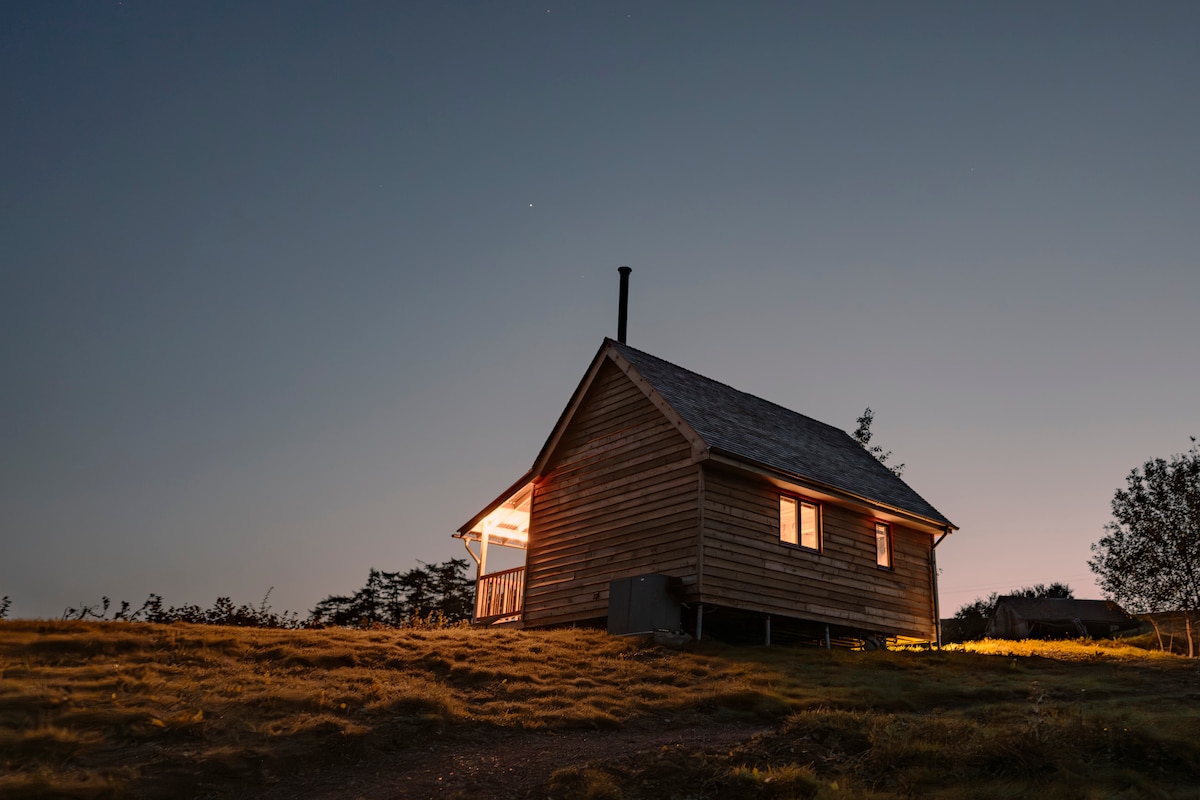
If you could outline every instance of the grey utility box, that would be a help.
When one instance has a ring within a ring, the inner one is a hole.
[[[678,632],[681,628],[681,604],[674,590],[675,580],[666,575],[651,574],[615,580],[610,582],[607,632],[614,635],[647,634],[659,630]]]

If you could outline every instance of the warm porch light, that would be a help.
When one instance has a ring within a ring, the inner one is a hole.
[[[502,538],[524,542],[528,541],[529,517],[529,512],[518,509],[498,509],[483,520],[481,524],[483,529],[490,538]]]
[[[528,484],[492,511],[470,530],[468,535],[473,539],[486,540],[499,545],[524,548],[528,541],[532,493],[532,484]]]
[[[525,565],[489,573],[489,548],[494,545],[519,551],[525,551],[528,545],[534,484],[528,481],[470,527],[457,534],[476,563],[476,604],[474,620],[492,622],[502,619],[519,619],[523,607]],[[502,560],[512,560],[513,553],[506,559],[502,551],[497,554]],[[471,547],[472,542],[478,542],[478,555]]]

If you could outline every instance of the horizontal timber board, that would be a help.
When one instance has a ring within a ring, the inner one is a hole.
[[[614,508],[611,514],[581,515],[563,518],[553,523],[544,524],[531,531],[530,550],[555,546],[558,542],[597,537],[607,538],[629,536],[638,533],[652,536],[663,534],[658,530],[665,526],[673,529],[677,527],[676,523],[685,523],[694,530],[698,527],[698,517],[694,509],[681,502],[664,500],[641,509],[635,508]]]
[[[548,519],[566,509],[576,509],[587,508],[589,503],[627,495],[632,491],[639,491],[644,496],[656,491],[694,487],[696,483],[695,473],[687,464],[673,457],[645,462],[626,469],[616,469],[603,473],[595,473],[589,480],[563,485],[552,479],[545,481],[536,488],[534,513],[543,519]],[[691,503],[695,506],[694,496]]]
[[[822,585],[854,587],[864,587],[881,597],[905,598],[914,597],[930,597],[930,587],[927,579],[919,583],[907,583],[897,580],[893,572],[873,567],[869,570],[845,570],[831,569],[817,560],[814,554],[808,554],[810,559],[786,560],[782,558],[765,558],[757,554],[750,554],[727,550],[715,551],[711,548],[705,548],[706,575],[708,565],[738,572],[750,580],[806,581]]]
[[[842,537],[874,552],[875,542],[874,534],[876,518],[868,515],[850,515],[836,506],[826,504],[822,506],[821,529],[826,537],[835,536]],[[777,502],[771,505],[771,514],[749,512],[744,509],[732,508],[726,505],[709,501],[710,492],[706,483],[705,514],[717,522],[746,529],[767,532],[778,532],[779,518]],[[911,548],[927,550],[931,547],[932,540],[928,535],[892,524],[893,540],[904,543]]]
[[[543,478],[539,485],[543,494],[552,486],[555,492],[566,496],[583,491],[587,491],[606,481],[657,469],[669,464],[682,462],[686,459],[690,460],[690,454],[678,448],[660,449],[647,449],[630,454],[627,458],[602,461],[584,468],[569,470],[555,470]]]
[[[644,405],[638,403],[636,397],[629,400],[614,404],[605,409],[589,409],[583,415],[577,414],[572,421],[570,429],[564,440],[564,445],[568,450],[576,448],[609,435],[616,431],[637,427],[660,426],[673,427],[649,402],[642,398]]]
[[[779,604],[764,602],[764,598],[751,594],[723,593],[711,592],[706,589],[701,596],[702,602],[718,606],[726,606],[858,628],[868,632],[875,632],[931,638],[934,630],[930,620],[873,614],[859,614],[849,610],[819,603],[784,606]]]
[[[785,582],[768,578],[761,578],[720,566],[706,564],[705,591],[748,592],[786,602],[796,598],[807,598],[810,602],[822,598],[839,606],[885,608],[900,614],[909,614],[923,619],[930,614],[930,605],[928,597],[890,597],[877,594],[868,587],[857,587],[838,584],[807,582]]]
[[[556,580],[559,575],[570,575],[577,579],[590,575],[606,574],[616,569],[639,569],[644,573],[656,572],[663,564],[695,564],[695,553],[689,548],[664,548],[644,548],[636,551],[621,551],[601,556],[591,556],[571,562],[567,561],[532,563],[528,569],[527,586],[541,585],[545,582]]]
[[[597,446],[625,439],[633,432],[640,432],[644,435],[673,432],[676,437],[684,438],[680,432],[663,417],[649,406],[644,410],[628,409],[590,425],[575,420],[560,446],[563,456],[586,451]]]
[[[671,543],[684,536],[689,537],[694,547],[697,520],[693,510],[686,508],[664,507],[655,511],[620,519],[595,519],[586,524],[557,528],[539,529],[531,540],[527,555],[528,560],[543,559],[569,549],[625,549],[642,545]]]
[[[883,574],[892,576],[891,580],[905,584],[929,584],[929,566],[928,553],[923,553],[919,561],[912,559],[910,554],[902,552],[894,553],[892,570],[881,571],[876,562],[874,547],[869,551],[848,547],[834,537],[825,537],[820,553],[780,544],[777,534],[759,534],[729,528],[706,517],[706,550],[709,544],[717,552],[756,554],[766,558],[824,563],[833,568],[865,574]]]
[[[536,580],[539,576],[554,573],[575,572],[595,568],[593,564],[601,564],[627,558],[648,562],[669,557],[696,558],[696,551],[693,541],[689,541],[690,536],[627,542],[618,547],[584,548],[573,549],[561,548],[550,553],[537,555],[527,562],[530,582]]]
[[[739,574],[706,565],[704,593],[722,597],[771,603],[781,608],[826,606],[839,609],[862,618],[874,617],[894,620],[896,624],[931,623],[931,611],[929,605],[880,602],[869,594],[830,590],[826,587],[812,586],[781,587],[773,583],[746,583]]]
[[[609,569],[592,573],[579,572],[572,581],[540,585],[530,584],[527,589],[526,598],[527,604],[551,604],[575,597],[581,593],[588,594],[600,593],[601,597],[606,598],[610,582],[614,580],[651,574],[661,574],[679,577],[691,574],[695,563],[688,559],[678,559],[670,561],[659,561],[648,567],[644,564],[630,562],[614,565]]]
[[[617,547],[581,547],[577,549],[559,548],[553,551],[536,555],[527,562],[530,568],[539,571],[564,571],[581,569],[586,562],[596,559],[611,559],[626,554],[630,557],[647,558],[669,553],[695,555],[695,548],[682,537],[660,538],[626,542]]]
[[[602,506],[589,513],[564,514],[549,520],[544,520],[535,514],[530,533],[530,549],[547,546],[559,537],[573,538],[585,535],[589,536],[608,535],[629,529],[650,530],[667,517],[687,518],[698,525],[698,516],[693,505],[686,502],[685,496],[680,494],[665,494],[654,498],[642,505]]]
[[[543,569],[557,569],[578,568],[580,563],[589,559],[610,557],[622,553],[638,554],[638,556],[677,551],[695,553],[694,541],[688,541],[692,537],[682,536],[660,536],[658,537],[631,538],[612,543],[595,543],[582,541],[576,547],[561,547],[541,551],[531,554],[527,564]]]
[[[559,526],[576,526],[579,521],[603,517],[610,518],[637,517],[650,514],[662,507],[674,507],[681,511],[686,506],[695,514],[695,476],[684,471],[676,471],[660,477],[660,481],[639,489],[618,486],[609,491],[586,498],[581,503],[560,505],[551,512],[545,512],[535,506],[530,527],[540,532]]]
[[[619,426],[628,425],[632,421],[650,420],[666,422],[666,418],[640,390],[622,376],[626,386],[620,386],[610,383],[594,384],[574,414],[562,440],[568,443],[587,440]]]
[[[608,440],[589,443],[589,445],[554,461],[550,471],[564,472],[576,469],[580,469],[604,460],[620,458],[630,453],[657,448],[668,450],[673,448],[679,452],[691,452],[679,445],[679,440],[683,437],[671,436],[669,431],[631,429],[622,432]]]
[[[686,524],[694,529],[698,524],[698,516],[693,505],[686,502],[686,496],[677,494],[666,494],[646,500],[645,504],[624,506],[614,505],[601,507],[589,513],[565,514],[551,520],[543,520],[535,515],[530,534],[529,550],[537,551],[566,542],[596,538],[612,538],[637,535],[660,535],[655,532],[664,527],[676,527],[680,524]]]

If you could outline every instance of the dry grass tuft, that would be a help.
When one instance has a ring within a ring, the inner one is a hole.
[[[547,796],[549,800],[622,800],[624,794],[618,787],[611,776],[602,770],[584,767],[569,767],[557,771],[552,775],[547,787]]]
[[[780,766],[769,766],[761,770],[756,767],[737,767],[731,773],[733,783],[740,789],[749,790],[755,797],[772,798],[813,798],[824,791],[829,785],[817,777],[811,767],[790,763]]]

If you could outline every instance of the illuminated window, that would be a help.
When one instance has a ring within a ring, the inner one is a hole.
[[[815,504],[785,496],[780,496],[780,541],[787,544],[797,545],[809,549],[820,550],[819,516],[818,508]]]
[[[877,522],[875,525],[875,530],[877,550],[877,562],[878,566],[891,569],[892,565],[892,560],[890,534],[890,527],[886,524]]]

